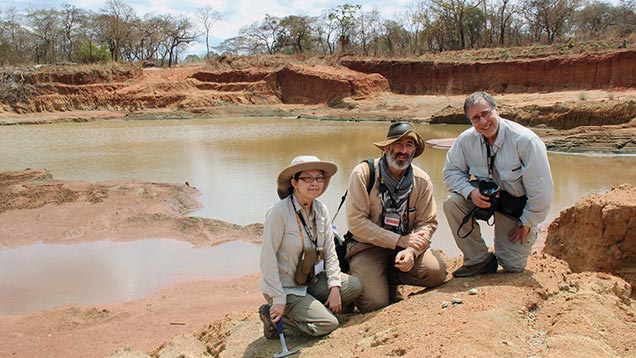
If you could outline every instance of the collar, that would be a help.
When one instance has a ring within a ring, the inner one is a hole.
[[[304,208],[299,200],[293,192],[290,196],[290,200],[294,200],[292,202],[292,207],[296,209],[294,210],[302,215],[305,215],[312,222],[315,217],[315,213],[316,201],[314,200],[311,206],[311,209],[307,215],[307,212],[302,208]]]

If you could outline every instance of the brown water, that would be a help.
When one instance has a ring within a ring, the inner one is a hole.
[[[351,169],[361,160],[379,155],[372,142],[384,139],[388,123],[330,122],[281,118],[233,118],[229,119],[175,121],[130,121],[28,126],[0,127],[0,171],[47,168],[56,179],[94,181],[119,180],[138,180],[181,183],[187,181],[201,192],[200,200],[205,207],[192,215],[215,218],[239,224],[262,223],[267,209],[277,200],[275,178],[295,155],[312,154],[336,163],[340,170],[332,180],[329,189],[321,198],[334,213],[346,188]],[[582,156],[551,153],[549,157],[556,187],[555,199],[547,222],[557,217],[560,211],[571,206],[585,194],[602,192],[622,183],[636,183],[636,157]],[[429,173],[434,183],[440,226],[434,238],[434,246],[452,256],[459,255],[440,207],[446,194],[441,173],[447,151],[428,148],[414,163]],[[129,286],[154,272],[129,272],[124,275],[116,272],[118,284],[106,290],[117,292],[111,299],[131,299],[141,297],[150,291],[170,282],[158,283],[144,292],[130,291]],[[22,264],[17,261],[10,267],[5,264],[17,251],[13,249],[0,250],[0,299],[1,306],[9,282],[27,282],[16,273]],[[424,125],[416,125],[424,139],[454,137],[467,127],[456,125]],[[28,263],[41,262],[40,255],[57,248],[40,248],[54,245],[31,246]],[[46,260],[42,267],[61,267],[71,251],[60,251],[54,260]],[[108,250],[102,250],[104,257],[83,263],[89,272],[101,260],[111,260]],[[72,279],[78,286],[76,292],[93,290],[88,281]],[[343,210],[335,220],[340,232],[346,231]],[[206,270],[197,266],[180,277],[186,279]],[[89,250],[98,244],[73,245],[78,252]],[[173,256],[168,252],[154,258],[161,262],[173,260]],[[240,247],[244,256],[257,257],[257,251]],[[33,278],[30,286],[37,287],[50,278]],[[248,267],[236,274],[244,274],[258,271],[258,267]],[[148,250],[144,248],[134,255],[141,261]],[[56,279],[62,285],[71,281],[60,274]],[[213,269],[205,277],[217,277],[222,275]],[[74,301],[67,302],[90,303],[96,298]],[[22,305],[16,310],[29,311],[28,305]],[[203,255],[212,255],[216,249],[212,248]],[[49,296],[53,293],[39,292],[39,296]],[[0,307],[0,313],[13,310]],[[145,245],[153,246],[154,239]]]

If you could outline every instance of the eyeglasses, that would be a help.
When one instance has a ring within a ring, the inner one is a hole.
[[[307,184],[313,184],[314,182],[319,183],[324,183],[326,180],[326,178],[322,177],[316,177],[306,176],[304,177],[298,177],[298,180],[301,180]]]
[[[475,123],[479,121],[483,118],[484,119],[488,119],[492,113],[493,110],[492,109],[488,109],[481,112],[470,118],[471,122]]]

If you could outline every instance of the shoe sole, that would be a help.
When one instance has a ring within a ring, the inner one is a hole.
[[[460,278],[470,277],[482,274],[489,274],[496,273],[498,269],[498,261],[495,255],[491,255],[491,257],[482,269],[474,271],[468,271],[470,272],[456,274],[457,271],[461,270],[461,268],[457,270],[452,273],[453,277]],[[492,265],[494,261],[494,266]],[[476,264],[479,265],[481,264]]]

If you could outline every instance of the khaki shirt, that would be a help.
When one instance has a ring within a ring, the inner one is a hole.
[[[380,174],[378,157],[374,161],[376,169],[376,180],[369,195],[366,188],[370,171],[367,163],[360,163],[354,168],[349,181],[346,203],[348,229],[353,235],[356,241],[389,249],[395,249],[400,235],[382,227],[382,204],[379,191]],[[433,196],[433,184],[427,173],[413,164],[413,188],[409,198],[409,228],[409,232],[417,232],[430,240],[438,225],[436,214],[436,206]],[[416,256],[422,253],[416,252]]]
[[[303,229],[304,243],[305,248],[314,248],[313,244],[300,224],[300,230],[294,209],[289,196],[274,205],[267,214],[265,222],[260,257],[260,263],[262,275],[261,284],[261,291],[273,299],[273,304],[286,304],[287,293],[302,296],[306,295],[307,285],[296,285],[294,277],[301,253],[303,240],[299,232]],[[324,247],[325,269],[329,288],[337,286],[341,287],[339,262],[335,251],[334,236],[327,206],[315,199],[312,206],[312,212],[309,217],[305,216],[305,220],[313,235],[313,224],[315,219],[318,246]],[[298,205],[299,201],[295,200],[296,208],[304,212]]]

